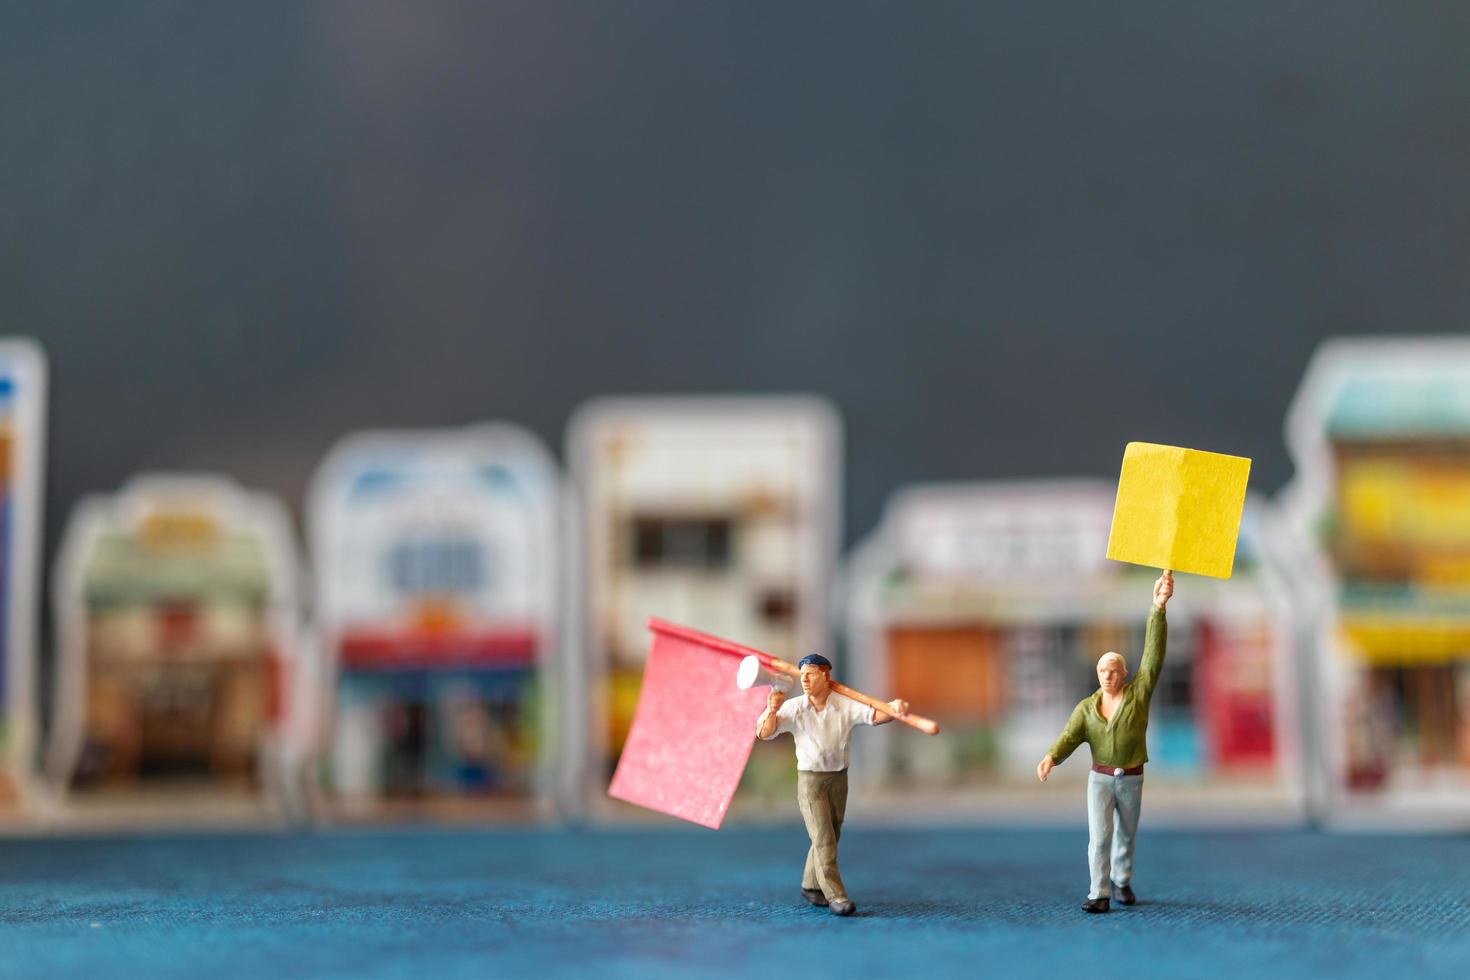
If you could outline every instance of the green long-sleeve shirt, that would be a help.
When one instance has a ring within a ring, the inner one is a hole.
[[[1059,764],[1084,742],[1090,746],[1094,764],[1110,767],[1133,768],[1147,763],[1146,736],[1150,702],[1165,656],[1167,636],[1167,625],[1163,608],[1154,607],[1148,617],[1142,660],[1134,677],[1125,684],[1121,705],[1111,720],[1104,720],[1101,713],[1102,693],[1101,689],[1078,703],[1064,729],[1050,751],[1053,760]]]

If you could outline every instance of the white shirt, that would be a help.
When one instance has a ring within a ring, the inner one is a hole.
[[[823,711],[817,711],[806,695],[787,699],[777,711],[778,726],[771,737],[784,732],[793,733],[798,771],[835,772],[848,768],[851,731],[858,725],[872,725],[876,716],[873,709],[835,692],[830,692]]]

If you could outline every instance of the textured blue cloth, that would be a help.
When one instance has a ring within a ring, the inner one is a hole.
[[[0,841],[0,977],[71,977],[462,977],[907,976],[1021,977],[1102,976],[1125,964],[1135,977],[1470,977],[1470,841],[1460,837],[1331,836],[1304,832],[1188,833],[1142,828],[1134,882],[1141,904],[1090,917],[1078,909],[1087,889],[1086,830],[1063,831],[862,831],[843,834],[843,866],[859,915],[842,920],[801,901],[797,876],[808,840],[799,826],[719,831],[358,831],[311,835]]]

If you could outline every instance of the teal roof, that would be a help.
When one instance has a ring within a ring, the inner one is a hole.
[[[1416,378],[1392,377],[1361,377],[1348,379],[1339,390],[1328,414],[1327,429],[1336,438],[1470,437],[1470,371],[1426,373]]]

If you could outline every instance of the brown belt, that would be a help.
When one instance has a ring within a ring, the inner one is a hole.
[[[1092,771],[1105,775],[1111,776],[1134,775],[1142,775],[1144,770],[1142,765],[1130,768],[1121,768],[1111,767],[1094,764],[1091,767]]]

